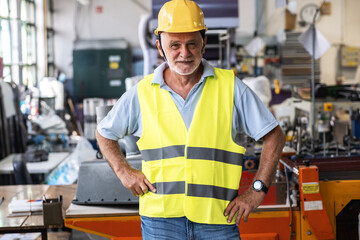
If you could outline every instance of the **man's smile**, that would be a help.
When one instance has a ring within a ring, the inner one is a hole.
[[[191,64],[195,61],[193,60],[183,60],[181,61],[176,61],[176,63],[185,64]]]

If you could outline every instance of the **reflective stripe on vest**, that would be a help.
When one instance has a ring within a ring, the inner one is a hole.
[[[149,180],[157,189],[156,193],[149,192],[140,198],[140,215],[151,217],[180,217],[185,216],[192,221],[200,223],[217,224],[229,224],[223,213],[229,202],[237,196],[245,149],[233,142],[231,135],[234,85],[234,74],[227,70],[215,69],[215,77],[208,77],[204,83],[203,91],[195,109],[192,121],[188,131],[182,118],[168,91],[161,89],[159,84],[152,84],[153,75],[146,76],[138,85],[138,93],[143,125],[143,132],[138,144],[143,158],[142,171]]]
[[[230,201],[236,197],[238,192],[237,190],[229,189],[215,186],[207,185],[192,184],[188,184],[187,189],[186,196],[213,198]],[[153,185],[157,190],[157,194],[167,195],[170,194],[185,194],[185,181],[179,181],[175,182],[161,182],[153,183]]]
[[[187,159],[197,159],[212,160],[241,166],[243,163],[243,154],[235,153],[217,149],[206,148],[192,147],[187,147]],[[168,146],[163,148],[151,149],[142,150],[141,152],[143,160],[148,161],[166,159],[180,157],[184,157],[184,153],[185,145],[178,145],[176,146]]]
[[[184,157],[184,153],[185,145],[178,145],[174,146],[169,146],[161,148],[153,149],[149,149],[143,150],[141,151],[142,157],[145,161],[149,161],[156,160],[173,158],[180,157]]]
[[[192,147],[187,147],[187,158],[190,159],[197,159],[212,160],[221,162],[231,164],[242,166],[243,162],[243,154],[217,149],[208,148]]]

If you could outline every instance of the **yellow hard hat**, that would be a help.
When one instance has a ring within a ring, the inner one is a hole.
[[[204,23],[204,15],[201,9],[194,1],[186,0],[173,0],[165,3],[159,12],[158,17],[158,28],[154,31],[157,36],[161,32],[169,32],[173,33],[186,32],[194,32],[207,29]]]

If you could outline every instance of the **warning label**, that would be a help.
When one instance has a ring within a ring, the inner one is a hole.
[[[304,209],[305,211],[322,210],[323,208],[323,206],[322,201],[305,201],[304,204]]]
[[[319,183],[303,183],[302,188],[304,194],[319,193]]]

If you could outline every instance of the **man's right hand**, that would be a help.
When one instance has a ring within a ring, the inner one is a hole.
[[[124,169],[118,176],[124,186],[132,192],[132,194],[136,196],[136,197],[141,196],[146,193],[147,193],[149,188],[152,192],[156,192],[156,189],[140,170],[135,169],[131,167]]]
[[[106,138],[100,135],[96,129],[96,138],[100,148],[105,158],[108,162],[124,186],[131,191],[133,195],[138,196],[148,192],[149,188],[152,192],[156,192],[156,189],[140,170],[132,168],[130,164],[126,161],[126,157],[122,153],[120,149],[119,144],[117,141]]]

